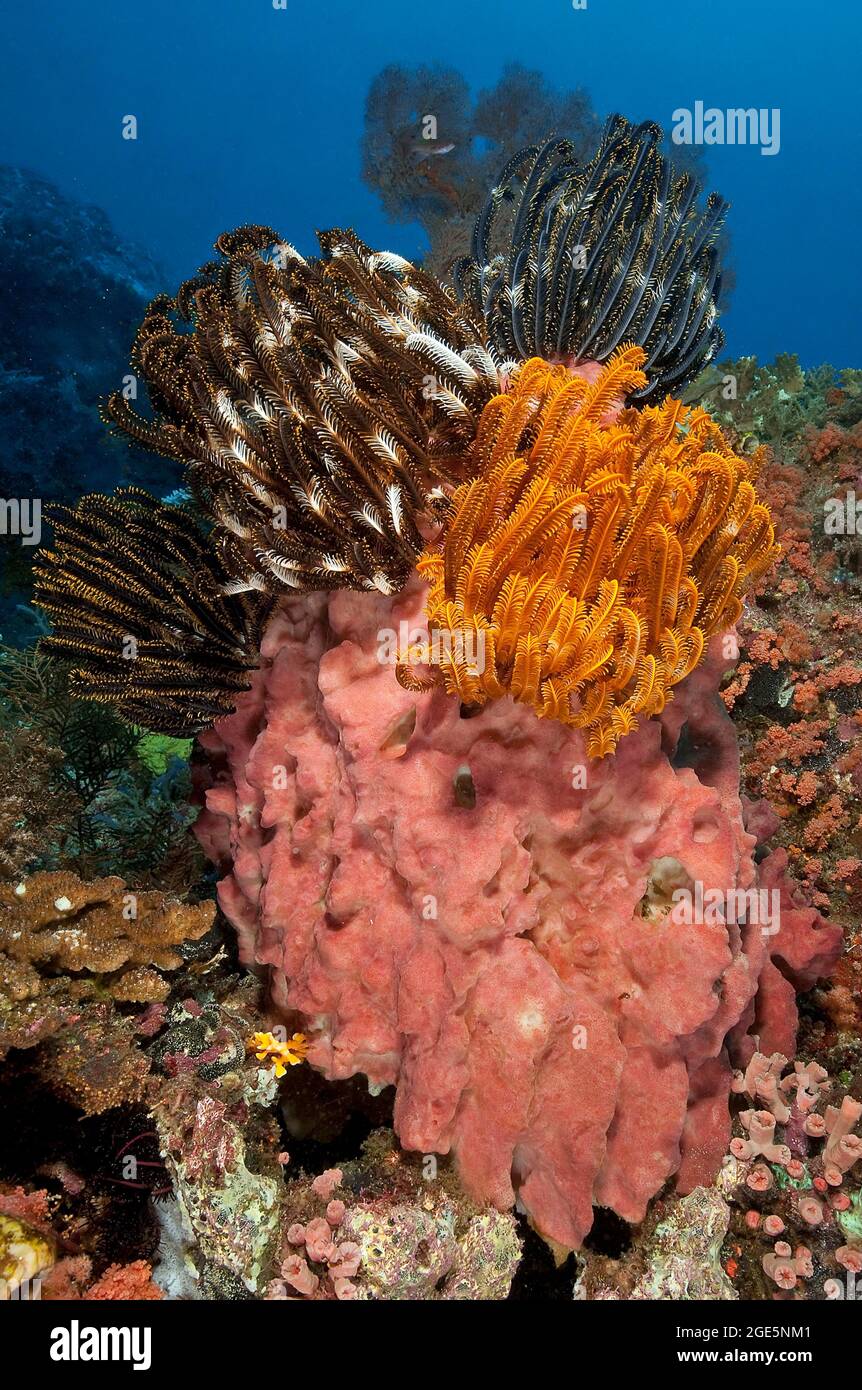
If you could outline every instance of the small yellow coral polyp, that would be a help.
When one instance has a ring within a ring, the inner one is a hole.
[[[424,551],[417,568],[429,585],[427,613],[436,679],[466,704],[478,706],[507,694],[539,714],[585,730],[589,757],[605,757],[641,719],[660,713],[675,686],[698,665],[710,634],[734,625],[741,612],[744,590],[778,558],[770,514],[754,493],[761,456],[738,457],[707,413],[670,398],[657,408],[617,410],[628,393],[645,383],[643,350],[629,345],[616,352],[592,384],[536,357],[519,367],[506,393],[493,397],[484,409],[470,460],[473,479],[456,489],[444,535]],[[408,666],[398,676],[409,689],[421,688],[421,681]]]
[[[308,1045],[305,1036],[300,1033],[295,1033],[290,1040],[280,1040],[272,1032],[258,1032],[249,1039],[247,1046],[250,1051],[254,1051],[257,1061],[271,1060],[275,1074],[279,1078],[285,1075],[288,1066],[295,1066],[305,1060]]]

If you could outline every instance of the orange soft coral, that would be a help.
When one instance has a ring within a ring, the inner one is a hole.
[[[469,706],[508,694],[546,716],[585,729],[589,756],[605,757],[639,720],[661,711],[673,687],[698,664],[708,637],[739,619],[744,589],[778,557],[769,510],[757,500],[753,484],[761,459],[736,457],[711,417],[669,398],[659,408],[618,410],[620,401],[645,382],[643,350],[629,345],[616,352],[592,384],[536,357],[517,369],[507,393],[493,397],[483,412],[470,463],[475,477],[454,492],[450,520],[441,539],[427,548],[417,566],[429,584],[428,619],[437,679]],[[418,683],[408,666],[398,676],[410,688]],[[465,660],[464,651],[483,654],[480,661]]]
[[[247,1045],[255,1054],[258,1061],[271,1061],[276,1076],[280,1078],[286,1073],[287,1067],[300,1064],[305,1058],[308,1044],[304,1035],[296,1032],[291,1039],[281,1039],[270,1032],[258,1032],[252,1036]]]

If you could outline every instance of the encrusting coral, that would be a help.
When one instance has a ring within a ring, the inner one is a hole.
[[[84,883],[70,872],[38,872],[14,885],[0,885],[0,1057],[37,1050],[36,1072],[49,1078],[51,1092],[92,1116],[144,1098],[151,1063],[137,1042],[138,1024],[128,1005],[145,1004],[157,1008],[170,992],[167,974],[184,966],[187,952],[209,932],[215,914],[212,901],[189,905],[160,892],[131,892],[117,876]]]
[[[85,883],[69,872],[37,873],[15,885],[0,884],[0,952],[12,960],[37,966],[48,971],[98,975],[111,998],[132,1002],[145,1002],[166,997],[168,985],[158,972],[177,968],[184,961],[178,947],[202,937],[212,926],[215,906],[210,902],[185,904],[157,892],[130,893],[121,879],[111,878]]]
[[[161,1292],[152,1279],[152,1268],[146,1260],[136,1260],[128,1264],[112,1263],[94,1279],[93,1260],[84,1253],[68,1253],[77,1243],[55,1230],[52,1220],[52,1204],[47,1190],[25,1191],[22,1187],[0,1186],[0,1300],[84,1301],[153,1300],[161,1299]]]
[[[429,546],[417,566],[429,586],[427,614],[430,633],[446,635],[434,653],[447,690],[471,706],[508,694],[546,716],[587,730],[590,756],[604,756],[643,719],[661,712],[674,687],[699,663],[710,635],[733,626],[740,616],[744,591],[778,558],[768,508],[758,502],[753,484],[761,459],[735,456],[711,418],[670,398],[661,407],[618,411],[620,400],[646,380],[642,348],[621,347],[592,383],[535,358],[517,370],[507,392],[494,398],[483,413],[470,464],[476,477],[456,490],[443,538]],[[415,686],[413,673],[401,669],[402,683]]]

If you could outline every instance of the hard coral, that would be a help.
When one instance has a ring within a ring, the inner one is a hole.
[[[456,1153],[462,1179],[473,1196],[507,1207],[517,1195],[539,1229],[562,1245],[577,1245],[591,1225],[594,1201],[638,1222],[651,1197],[673,1172],[685,1190],[712,1177],[729,1141],[730,1062],[745,1067],[755,1051],[792,1049],[796,1023],[795,991],[828,970],[839,948],[839,933],[784,897],[778,931],[728,914],[686,924],[670,919],[670,894],[648,911],[643,901],[656,874],[722,891],[757,887],[752,837],[743,830],[734,732],[715,695],[724,662],[720,648],[679,687],[675,703],[621,742],[615,758],[589,765],[583,733],[503,698],[462,719],[457,702],[438,691],[416,695],[401,690],[380,658],[379,632],[421,622],[425,594],[415,583],[396,602],[344,594],[284,602],[264,635],[262,667],[238,711],[202,738],[215,772],[198,832],[209,853],[228,871],[220,886],[221,905],[238,929],[245,964],[269,966],[275,1004],[305,1016],[310,1063],[335,1079],[363,1071],[375,1087],[396,1085],[395,1126],[408,1149]],[[459,803],[455,781],[468,770],[475,805]],[[390,736],[402,729],[397,757]]]
[[[426,550],[417,567],[429,584],[428,618],[432,639],[439,632],[448,638],[436,656],[447,690],[474,706],[508,693],[540,714],[586,730],[589,756],[604,757],[644,718],[661,712],[673,688],[699,663],[710,634],[730,627],[740,617],[743,593],[777,557],[769,514],[753,489],[759,462],[735,456],[709,417],[669,399],[660,408],[617,412],[622,396],[645,380],[641,348],[620,349],[592,383],[534,358],[518,370],[506,394],[494,398],[484,411],[469,466],[476,478],[456,491],[444,537]],[[408,688],[415,679],[408,670],[399,674]]]
[[[49,971],[98,974],[114,998],[143,1002],[166,996],[167,985],[155,971],[175,969],[183,960],[179,947],[206,934],[212,924],[215,909],[212,903],[184,904],[157,892],[131,893],[119,877],[84,883],[75,874],[40,872],[14,886],[0,884],[0,951],[13,960],[38,965]]]
[[[182,948],[206,934],[214,915],[213,903],[185,904],[158,892],[130,893],[119,877],[84,883],[75,874],[39,872],[13,886],[0,885],[0,1054],[43,1047],[38,1063],[54,1092],[94,1116],[117,1105],[142,1099],[151,1066],[136,1043],[134,1022],[115,1005],[164,1000],[170,986],[163,974],[183,964]]]

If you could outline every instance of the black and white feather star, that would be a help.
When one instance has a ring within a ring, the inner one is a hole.
[[[484,325],[451,291],[395,253],[372,251],[348,230],[320,234],[322,256],[306,259],[266,227],[246,227],[218,239],[219,260],[208,265],[171,300],[163,296],[151,304],[136,340],[132,363],[147,384],[154,416],[139,414],[118,392],[108,401],[107,415],[127,436],[187,464],[189,486],[215,525],[214,537],[232,577],[230,591],[350,587],[391,593],[403,586],[424,543],[419,524],[422,514],[434,511],[446,482],[457,482],[482,409],[500,387],[497,365],[484,343]]]
[[[650,403],[687,384],[716,355],[725,340],[716,320],[721,274],[715,241],[728,205],[715,193],[699,208],[699,185],[691,174],[674,175],[659,147],[662,131],[652,122],[632,127],[622,116],[612,116],[595,155],[587,164],[579,163],[568,140],[555,140],[525,149],[508,162],[477,220],[470,255],[455,266],[455,285],[461,299],[486,320],[489,347],[500,360],[522,360],[536,355],[548,360],[589,359],[605,362],[621,343],[634,343],[646,349],[648,382],[631,400]]]

